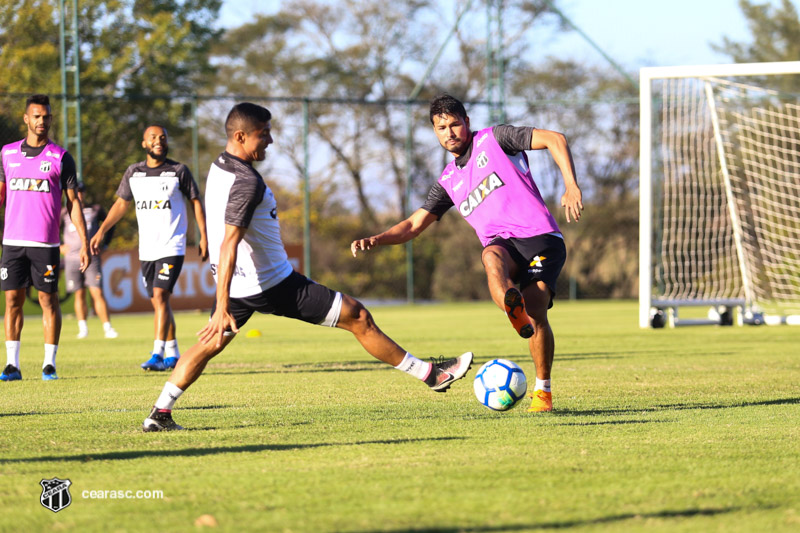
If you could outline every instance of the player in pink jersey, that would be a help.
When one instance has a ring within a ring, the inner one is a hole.
[[[58,284],[60,261],[59,251],[60,239],[59,232],[62,191],[66,197],[66,206],[80,239],[80,268],[84,272],[90,263],[85,223],[81,203],[76,194],[78,184],[75,162],[65,150],[48,139],[52,118],[49,99],[46,95],[33,95],[27,99],[24,121],[27,126],[27,138],[3,147],[0,153],[0,203],[5,203],[5,226],[3,230],[3,252],[0,267],[0,287],[6,294],[5,325],[7,364],[0,377],[2,381],[21,380],[19,360],[21,332],[24,320],[22,307],[25,300],[27,288],[32,284],[38,291],[38,299],[43,312],[44,340],[45,355],[42,376],[44,380],[58,379],[55,362],[62,323],[58,294]]]
[[[441,94],[430,103],[430,119],[441,146],[454,156],[430,191],[426,203],[409,217],[382,233],[353,241],[350,248],[353,255],[379,245],[401,244],[415,238],[454,205],[475,230],[484,247],[482,258],[492,299],[505,312],[519,335],[529,339],[529,347],[536,369],[536,380],[530,412],[552,411],[550,378],[554,355],[554,336],[546,315],[556,292],[556,281],[566,258],[566,249],[558,226],[546,206],[532,177],[525,151],[548,149],[561,172],[567,190],[561,199],[568,222],[579,219],[583,208],[581,191],[577,183],[571,153],[565,137],[561,133],[527,127],[499,125],[474,132],[470,130],[470,121],[462,103],[451,95]]]

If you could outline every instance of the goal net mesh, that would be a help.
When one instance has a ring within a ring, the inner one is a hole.
[[[654,90],[653,214],[653,297],[655,301],[713,302],[741,298],[749,307],[775,314],[800,314],[800,109],[797,96],[777,88],[766,88],[762,83],[771,77],[759,77],[756,83],[754,79],[682,78],[655,80]]]

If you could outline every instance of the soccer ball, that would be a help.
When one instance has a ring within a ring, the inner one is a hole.
[[[474,382],[474,391],[479,402],[490,409],[498,411],[504,411],[512,408],[524,397],[527,390],[527,382],[525,374],[519,366],[511,361],[503,359],[493,359],[484,364],[477,372]]]

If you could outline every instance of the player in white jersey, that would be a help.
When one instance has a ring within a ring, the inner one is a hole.
[[[182,268],[185,254],[188,223],[185,197],[191,203],[200,233],[199,253],[203,261],[208,255],[205,214],[196,182],[187,166],[167,158],[168,138],[166,128],[152,124],[144,132],[142,146],[146,152],[146,160],[128,167],[117,191],[118,198],[110,209],[107,217],[90,242],[92,253],[99,253],[106,234],[124,215],[131,203],[135,203],[139,235],[139,255],[143,280],[154,309],[155,340],[150,358],[140,366],[146,370],[162,371],[175,366],[180,356],[177,343],[175,322],[169,300]]]
[[[199,333],[199,341],[182,356],[143,425],[144,432],[183,429],[172,420],[171,412],[176,400],[201,374],[209,360],[221,352],[254,312],[278,315],[328,327],[338,327],[351,332],[370,355],[425,382],[434,391],[445,392],[454,381],[463,377],[472,364],[473,355],[470,351],[454,359],[424,362],[404,350],[378,328],[368,310],[353,297],[331,290],[292,270],[281,240],[276,201],[271,191],[252,164],[265,158],[266,147],[272,143],[270,111],[252,103],[241,103],[233,107],[225,122],[227,138],[226,150],[212,164],[206,183],[206,205],[208,222],[210,261],[217,285],[216,298],[209,322]]]

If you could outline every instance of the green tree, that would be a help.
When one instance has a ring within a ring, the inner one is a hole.
[[[68,42],[68,62],[79,64],[81,76],[83,171],[89,197],[108,207],[113,201],[117,184],[128,164],[142,159],[141,134],[148,123],[161,123],[168,127],[172,138],[173,156],[186,162],[190,151],[190,103],[184,96],[198,91],[198,86],[215,71],[208,60],[209,46],[219,33],[214,27],[221,0],[82,0],[78,2],[80,57],[73,57],[73,46]],[[37,92],[50,94],[56,120],[51,133],[58,143],[61,132],[61,85],[59,51],[59,2],[52,0],[23,0],[19,2],[2,2],[0,13],[0,93],[16,95],[0,111],[0,123],[21,124],[24,95]],[[137,238],[132,213],[119,225],[116,244],[132,244]],[[72,2],[67,2],[67,28],[72,19]]]
[[[781,0],[777,6],[770,2],[758,3],[747,0],[739,0],[739,6],[747,21],[752,38],[751,42],[738,42],[728,37],[723,37],[721,44],[711,44],[712,48],[716,51],[730,56],[733,62],[739,63],[756,62],[794,61],[800,60],[800,21],[796,7],[790,0]]]

